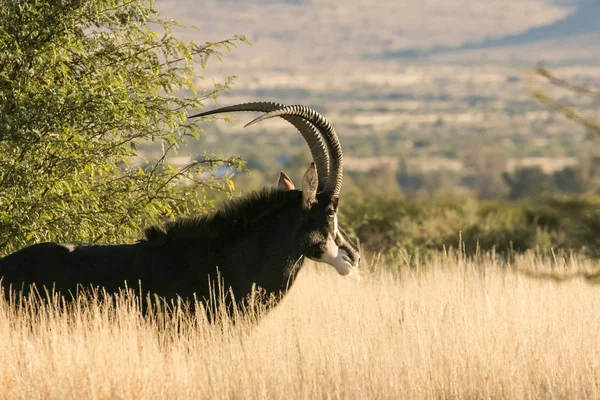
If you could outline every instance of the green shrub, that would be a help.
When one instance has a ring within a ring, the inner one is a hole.
[[[343,205],[340,209],[340,223],[351,233],[357,236],[364,249],[370,252],[394,253],[399,250],[422,254],[460,245],[467,254],[494,249],[497,253],[523,252],[530,249],[545,250],[556,249],[583,251],[590,255],[600,255],[597,249],[600,242],[600,197],[593,195],[557,196],[517,201],[484,201],[471,198],[441,199],[408,199],[400,196],[353,193],[344,197]]]
[[[164,160],[189,138],[198,137],[200,120],[187,121],[187,110],[201,108],[205,100],[215,97],[228,86],[229,81],[203,89],[197,86],[199,79],[197,64],[204,67],[209,56],[219,57],[219,48],[228,47],[245,38],[239,37],[217,43],[196,44],[179,40],[173,33],[176,21],[161,18],[154,9],[151,0],[116,2],[109,0],[21,0],[0,2],[0,254],[5,254],[29,244],[44,241],[130,241],[139,237],[141,226],[177,214],[185,214],[190,206],[198,213],[207,208],[202,191],[230,183],[197,177],[209,175],[217,163],[211,156],[180,169],[170,168]],[[162,157],[144,167],[134,162],[138,146],[152,142],[162,146]],[[239,159],[225,158],[224,162],[240,167]],[[183,180],[196,181],[197,185],[180,185]]]

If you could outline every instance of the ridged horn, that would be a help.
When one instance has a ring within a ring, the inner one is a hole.
[[[301,133],[308,145],[312,158],[315,162],[319,179],[319,190],[323,189],[325,184],[330,178],[330,158],[328,148],[329,147],[323,139],[320,133],[314,125],[306,120],[300,117],[290,115],[281,117],[289,122]],[[188,118],[193,118],[228,112],[238,112],[243,111],[248,112],[255,111],[268,113],[286,107],[282,104],[273,102],[251,102],[241,104],[223,107],[193,115]]]
[[[267,113],[246,124],[246,127],[270,118],[294,116],[299,117],[309,122],[317,128],[323,137],[327,145],[329,152],[331,165],[329,178],[326,182],[323,190],[333,195],[331,196],[339,197],[343,176],[343,157],[341,147],[336,132],[330,123],[319,113],[313,109],[302,105],[295,105],[291,106],[286,106]]]

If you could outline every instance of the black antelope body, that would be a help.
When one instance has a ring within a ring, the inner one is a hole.
[[[266,113],[250,124],[278,116],[290,121],[305,137],[314,160],[302,178],[301,189],[297,190],[291,180],[282,171],[277,189],[264,189],[227,202],[211,215],[181,220],[146,229],[144,238],[135,244],[103,245],[44,243],[32,245],[0,259],[0,279],[5,290],[20,291],[27,296],[33,285],[59,291],[68,297],[82,288],[99,287],[110,293],[128,286],[167,299],[209,299],[212,281],[217,275],[240,304],[258,286],[267,294],[284,294],[294,280],[303,260],[307,258],[332,265],[340,275],[346,275],[359,266],[360,254],[356,246],[338,226],[337,215],[342,176],[342,153],[336,133],[327,120],[317,112],[305,106],[285,106],[275,103],[248,103],[218,109],[195,115],[190,118],[231,111],[261,111]]]

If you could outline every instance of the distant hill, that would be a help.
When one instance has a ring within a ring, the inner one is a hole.
[[[200,31],[186,31],[186,36],[200,42],[208,40],[214,41],[239,33],[246,34],[254,46],[243,46],[226,56],[225,69],[241,76],[249,76],[249,69],[264,77],[266,70],[298,72],[312,75],[325,70],[340,70],[341,63],[353,70],[365,61],[383,59],[382,55],[399,56],[428,49],[458,49],[468,43],[484,41],[488,38],[508,38],[563,20],[573,9],[585,12],[585,6],[547,0],[511,0],[487,0],[483,2],[468,0],[381,0],[369,3],[358,0],[334,1],[298,0],[208,0],[201,2],[194,0],[157,0],[156,7],[170,18],[175,18],[186,24],[199,26]],[[368,65],[364,70],[373,70]]]
[[[580,0],[575,4],[576,8],[575,11],[564,18],[547,25],[533,28],[522,33],[509,35],[500,38],[488,39],[481,41],[472,43],[468,43],[458,46],[438,46],[428,49],[413,48],[394,52],[384,52],[383,57],[387,59],[400,58],[411,58],[467,50],[487,49],[491,48],[527,44],[538,42],[565,38],[596,33],[600,33],[600,1],[596,0]]]

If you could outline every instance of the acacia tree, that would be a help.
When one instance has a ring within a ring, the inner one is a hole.
[[[172,33],[177,21],[163,19],[155,10],[151,0],[0,0],[0,254],[6,254],[25,245],[42,241],[123,242],[138,238],[142,225],[191,210],[202,212],[208,206],[203,191],[228,187],[227,182],[210,178],[211,171],[219,162],[238,167],[244,167],[238,158],[218,159],[208,156],[183,168],[175,169],[166,164],[167,155],[201,132],[196,121],[186,121],[188,110],[201,108],[203,100],[213,99],[230,85],[232,78],[206,89],[196,87],[201,71],[210,57],[220,58],[220,51],[246,39],[241,35],[216,43],[197,44],[180,40]],[[162,157],[142,167],[136,161],[136,148],[150,141],[162,147]],[[182,180],[196,184],[182,186]]]

